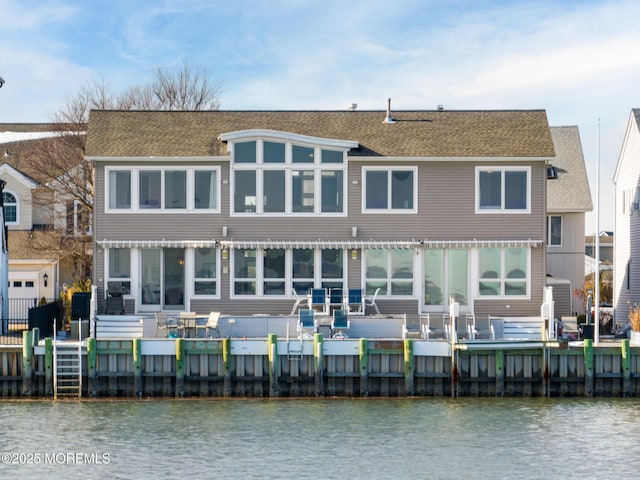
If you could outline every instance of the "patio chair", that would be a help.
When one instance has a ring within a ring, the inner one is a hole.
[[[166,312],[156,312],[156,331],[155,335],[156,339],[159,335],[162,337],[170,337],[174,338],[179,336],[180,331],[179,323],[177,317]]]
[[[421,325],[420,320],[417,324],[412,322],[410,323],[407,322],[407,316],[404,312],[403,325],[403,339],[417,338],[421,338]]]
[[[345,309],[345,304],[344,293],[342,288],[331,288],[329,294],[329,308],[333,310],[338,309]]]
[[[327,291],[323,287],[318,289],[312,289],[311,292],[310,305],[309,303],[310,308],[316,311],[326,315],[328,312],[328,304]]]
[[[181,311],[179,314],[179,321],[178,325],[184,332],[186,336],[189,336],[189,330],[192,329],[195,334],[196,326],[196,320],[197,316],[196,312]]]
[[[315,311],[312,309],[299,309],[298,314],[298,319],[297,328],[298,332],[302,338],[312,338],[317,329],[315,318]]]
[[[219,326],[219,322],[220,312],[211,312],[207,318],[206,322],[202,323],[196,322],[196,337],[200,337],[197,332],[204,329],[206,338],[210,338],[212,330],[216,332],[217,336],[220,337]]]
[[[365,298],[364,303],[364,307],[366,312],[366,307],[373,307],[378,315],[380,312],[376,303],[376,298],[380,291],[380,288],[377,288],[374,292],[371,298]]]
[[[421,335],[423,339],[442,338],[446,338],[446,330],[443,324],[437,325],[432,319],[430,313],[420,313],[420,323]]]
[[[350,327],[350,322],[348,318],[348,314],[346,310],[338,309],[333,312],[333,316],[331,324],[331,338],[347,338],[347,335],[344,334],[344,330],[348,330]]]
[[[295,288],[292,288],[292,293],[295,300],[294,304],[291,311],[291,315],[295,315],[297,308],[298,310],[303,303],[307,303],[308,305],[308,299],[299,296]]]
[[[364,315],[365,309],[364,299],[361,288],[348,288],[347,303],[347,309],[349,314],[353,314]]]

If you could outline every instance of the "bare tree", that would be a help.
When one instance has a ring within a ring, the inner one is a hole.
[[[90,270],[91,257],[88,253],[91,243],[91,229],[93,201],[93,164],[85,160],[86,132],[90,111],[95,109],[146,110],[217,110],[219,106],[220,85],[212,83],[206,70],[193,68],[185,60],[179,69],[173,70],[158,67],[152,70],[153,79],[145,84],[132,86],[119,93],[114,93],[106,81],[92,81],[67,101],[53,117],[53,126],[60,135],[36,142],[30,156],[30,168],[46,187],[50,194],[40,195],[41,208],[51,205],[52,224],[67,231],[55,246],[61,256],[73,258],[74,280],[83,280]]]

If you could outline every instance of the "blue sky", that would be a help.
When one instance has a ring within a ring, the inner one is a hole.
[[[96,79],[108,81],[114,91],[149,80],[152,67],[177,67],[184,62],[207,70],[212,81],[221,83],[221,109],[343,109],[356,102],[359,109],[384,109],[389,96],[395,109],[432,109],[441,104],[448,109],[546,109],[551,125],[579,125],[594,201],[598,152],[598,119],[600,123],[600,229],[613,229],[612,178],[631,108],[640,107],[640,31],[636,25],[640,14],[640,2],[621,0],[530,1],[518,0],[349,0],[180,0],[0,0],[0,74],[7,82],[0,92],[0,122],[46,122],[79,88]],[[595,231],[595,214],[587,217],[587,232]]]

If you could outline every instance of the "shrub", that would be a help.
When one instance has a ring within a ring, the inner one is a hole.
[[[630,324],[632,330],[636,331],[640,331],[640,305],[635,304],[630,308],[628,316]]]

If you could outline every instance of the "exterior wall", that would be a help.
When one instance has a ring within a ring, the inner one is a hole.
[[[619,162],[616,181],[614,185],[615,203],[614,294],[614,314],[616,322],[627,322],[629,306],[640,302],[640,237],[640,212],[630,213],[630,206],[633,200],[640,200],[637,193],[640,188],[640,135],[632,114]]]
[[[566,315],[585,313],[582,301],[573,299],[572,290],[583,287],[585,274],[584,267],[584,247],[585,217],[584,213],[564,213],[562,217],[562,246],[547,246],[547,273],[553,277],[570,281],[570,289],[568,302],[570,303],[569,311]],[[558,298],[554,290],[554,297],[558,302]]]
[[[374,160],[355,157],[348,160],[346,180],[348,215],[331,217],[255,216],[230,216],[230,183],[229,162],[162,162],[161,166],[220,166],[221,214],[176,213],[105,213],[105,166],[136,166],[150,163],[97,162],[95,171],[94,240],[205,240],[222,239],[222,227],[227,226],[227,240],[353,240],[352,228],[357,227],[357,240],[530,240],[543,240],[545,235],[546,207],[546,172],[544,162],[534,158],[529,162],[506,162],[469,159],[465,161],[416,161]],[[418,214],[371,214],[362,212],[363,167],[368,165],[383,166],[418,166]],[[475,214],[476,170],[477,166],[531,166],[531,214]],[[218,286],[221,298],[214,300],[194,300],[184,307],[197,311],[219,310],[231,314],[289,313],[293,304],[293,298],[260,298],[230,299],[230,259],[222,259]],[[530,299],[475,300],[476,313],[498,315],[539,315],[545,284],[545,247],[531,248]],[[385,297],[377,302],[382,313],[404,313],[417,315],[421,284],[418,271],[414,272],[415,299]],[[345,251],[347,268],[345,275],[348,287],[362,287],[362,251],[357,250],[357,260],[352,260],[350,251]],[[106,282],[103,249],[98,246],[95,250],[94,279],[103,297]]]

